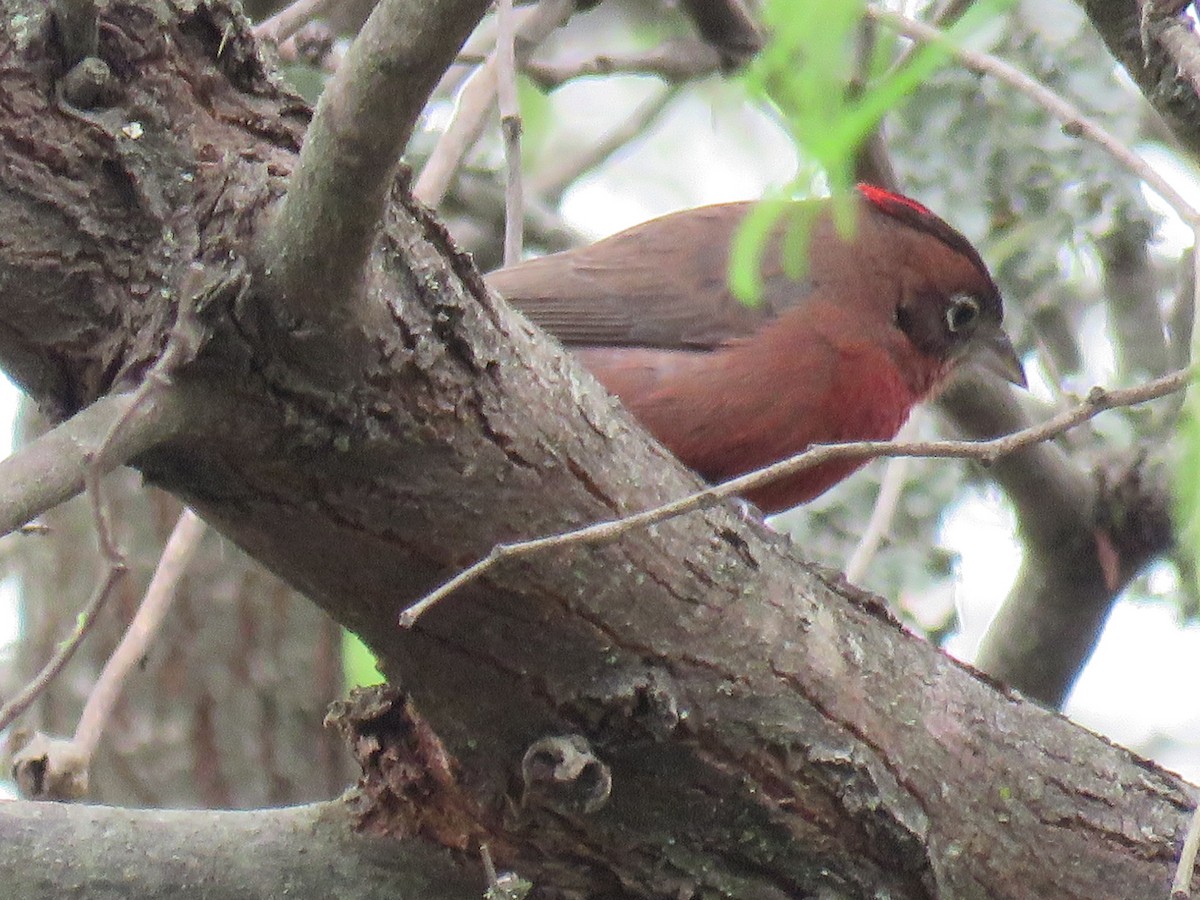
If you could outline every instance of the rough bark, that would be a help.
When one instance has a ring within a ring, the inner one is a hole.
[[[336,352],[344,334],[297,333],[255,274],[255,241],[294,164],[307,112],[266,76],[240,23],[217,3],[165,5],[119,0],[107,8],[100,52],[122,77],[120,101],[84,120],[54,107],[55,66],[40,9],[29,0],[2,0],[0,14],[0,214],[18,226],[0,247],[0,360],[45,407],[62,415],[135,378],[166,344],[187,270],[197,261],[212,274],[197,315],[208,331],[204,347],[175,378],[203,416],[209,396],[228,404],[221,426],[201,437],[185,432],[135,460],[144,475],[197,508],[211,524],[365,638],[427,719],[403,732],[420,751],[399,775],[420,781],[429,804],[367,815],[375,830],[413,834],[463,851],[446,867],[472,866],[477,843],[543,888],[596,897],[1139,897],[1165,890],[1193,801],[1179,779],[1015,696],[1004,694],[900,628],[877,601],[804,566],[786,541],[731,504],[693,514],[610,544],[509,564],[444,601],[407,632],[395,626],[400,608],[504,539],[543,534],[653,504],[696,487],[696,480],[646,437],[568,358],[494,298],[435,221],[395,184],[359,302],[345,304],[362,325],[355,354]],[[142,129],[136,142],[124,130],[135,117]]]
[[[1181,144],[1194,155],[1200,147],[1200,99],[1158,38],[1164,27],[1159,16],[1151,16],[1145,33],[1142,26],[1142,7],[1153,0],[1078,0],[1082,7],[1118,62],[1122,65],[1137,84],[1151,105],[1163,119]],[[1143,44],[1143,35],[1149,40]]]

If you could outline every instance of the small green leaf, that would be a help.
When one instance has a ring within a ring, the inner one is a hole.
[[[518,103],[521,115],[522,155],[526,168],[533,168],[539,155],[543,150],[554,123],[552,105],[549,97],[531,80],[526,76],[522,75],[518,77]]]
[[[347,691],[355,687],[362,687],[385,682],[386,678],[378,670],[376,658],[370,649],[351,631],[342,629],[342,665],[344,682]]]
[[[892,65],[896,40],[881,36],[865,68],[870,81],[862,91],[850,92],[848,85],[855,73],[855,45],[864,14],[865,0],[768,0],[761,13],[772,39],[746,71],[742,81],[748,93],[773,111],[789,132],[802,160],[812,161],[824,171],[834,202],[838,232],[848,236],[853,226],[851,196],[857,150],[878,126],[881,119],[950,58],[950,50],[942,44],[921,45],[900,68]],[[770,210],[747,218],[735,237],[730,266],[730,283],[735,295],[745,303],[757,303],[762,289],[761,267],[764,245],[784,208],[780,198],[799,195],[808,176],[797,175],[769,200]],[[957,41],[1010,5],[1015,0],[979,0],[948,33],[947,42]],[[789,277],[800,278],[804,270],[804,253],[797,250],[807,246],[807,229],[790,226],[784,237],[784,268]]]
[[[747,305],[754,306],[761,301],[763,286],[761,271],[763,259],[771,232],[786,209],[787,199],[782,197],[764,199],[754,206],[735,232],[731,249],[729,283],[734,295]]]

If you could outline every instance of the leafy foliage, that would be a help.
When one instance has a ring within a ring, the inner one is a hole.
[[[900,65],[893,65],[895,40],[862,41],[864,0],[829,0],[823,3],[796,3],[791,0],[768,0],[761,13],[772,39],[749,67],[742,80],[751,97],[771,108],[804,157],[823,173],[834,201],[839,227],[844,231],[851,227],[849,199],[857,151],[879,122],[950,58],[946,48],[932,44],[918,47]],[[747,302],[756,302],[762,293],[761,260],[769,235],[789,208],[784,201],[809,182],[803,170],[750,214],[735,238],[729,278],[735,294]],[[975,4],[951,32],[958,38],[996,15],[1009,0],[992,0]],[[786,224],[785,245],[803,247],[809,226],[804,215],[793,207]],[[793,251],[782,254],[788,275],[798,279],[803,274],[804,254]]]

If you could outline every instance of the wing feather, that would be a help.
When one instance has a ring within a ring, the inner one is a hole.
[[[810,293],[808,283],[771,278],[779,270],[777,254],[768,253],[764,277],[770,284],[783,284],[752,308],[735,299],[727,287],[728,249],[737,226],[751,206],[746,202],[683,211],[644,223],[593,245],[535,259],[489,274],[486,281],[529,319],[569,346],[617,346],[697,350],[710,349],[750,334]]]

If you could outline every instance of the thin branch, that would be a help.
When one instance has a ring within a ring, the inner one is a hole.
[[[482,134],[487,116],[494,104],[497,90],[497,61],[494,51],[465,86],[460,94],[454,119],[442,134],[415,183],[412,193],[430,207],[439,207],[466,154]],[[513,53],[517,64],[522,66],[534,48],[569,18],[574,9],[574,0],[542,0],[522,21],[518,29]]]
[[[722,58],[718,50],[711,45],[695,38],[679,38],[666,41],[648,50],[620,55],[604,54],[580,60],[569,61],[533,60],[522,66],[525,73],[544,90],[552,90],[569,81],[582,77],[621,74],[654,75],[671,84],[680,84],[712,75],[722,71]]]
[[[188,412],[175,394],[153,396],[147,400],[138,400],[137,391],[103,397],[68,420],[0,462],[0,534],[8,534],[41,513],[80,493],[85,488],[85,478],[90,466],[99,474],[105,474],[177,433],[186,422]],[[130,417],[136,405],[139,412]]]
[[[1194,231],[1200,224],[1200,213],[1186,201],[1164,177],[1118,138],[1063,97],[999,58],[961,47],[942,31],[911,18],[870,3],[866,8],[867,15],[913,40],[942,47],[965,67],[978,74],[991,76],[1011,86],[1032,100],[1061,122],[1066,133],[1086,138],[1100,146],[1143,181],[1183,218]]]
[[[285,310],[311,328],[323,322],[352,327],[359,316],[346,314],[359,307],[361,279],[400,157],[430,93],[486,9],[488,0],[449,0],[415,3],[405,0],[382,0],[368,19],[319,100],[286,195],[264,240],[265,273],[272,292]],[[341,340],[344,327],[324,336],[325,340]]]
[[[442,599],[476,580],[501,561],[533,555],[551,549],[611,541],[633,530],[655,524],[715,504],[721,500],[835,460],[861,460],[878,457],[922,457],[971,459],[987,465],[1006,455],[1058,436],[1107,410],[1147,402],[1186,388],[1193,373],[1188,368],[1135,387],[1113,390],[1094,388],[1083,401],[1039,424],[999,438],[980,441],[936,441],[901,443],[894,441],[867,441],[813,446],[802,453],[671,502],[631,515],[548,536],[494,546],[486,556],[404,610],[398,619],[401,627],[411,627],[422,614]]]
[[[177,588],[206,531],[206,524],[191,509],[185,509],[179,518],[168,540],[142,602],[119,644],[110,657],[90,694],[75,731],[72,742],[86,764],[92,757],[130,672],[144,660],[148,648],[158,631],[177,594]]]
[[[0,731],[6,728],[27,709],[58,675],[70,660],[94,624],[107,601],[126,573],[126,568],[110,566],[106,560],[104,564],[105,573],[96,589],[78,617],[75,628],[70,636],[62,641],[37,676],[0,710]]]
[[[577,154],[564,156],[557,160],[550,160],[531,180],[531,193],[545,202],[556,202],[570,185],[584,174],[596,168],[621,148],[646,132],[678,95],[678,88],[673,86],[661,91],[633,111],[630,116],[596,143],[585,147]]]
[[[867,524],[844,569],[845,578],[852,584],[857,584],[866,572],[893,520],[905,485],[912,460],[907,457],[897,457],[890,460],[886,466],[877,497]],[[896,437],[897,442],[906,442],[916,433],[915,416],[909,419]]]
[[[521,140],[522,124],[517,89],[517,71],[515,55],[515,22],[512,0],[497,0],[497,36],[495,49],[497,96],[506,163],[505,204],[504,266],[514,265],[521,260],[523,251],[523,225],[524,221],[521,152]]]
[[[259,39],[281,44],[312,20],[326,15],[328,11],[337,6],[340,0],[297,0],[295,2],[277,12],[253,28],[254,35]]]

